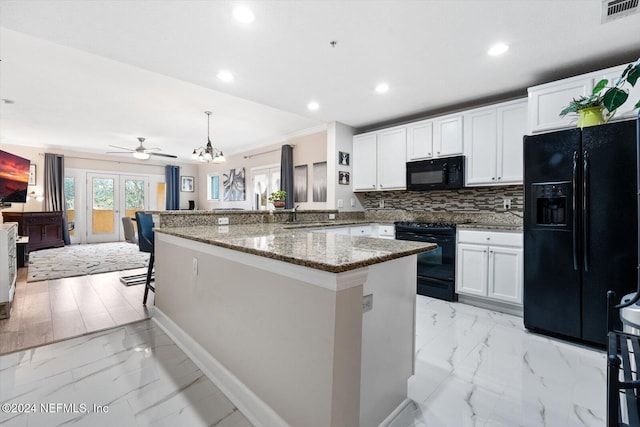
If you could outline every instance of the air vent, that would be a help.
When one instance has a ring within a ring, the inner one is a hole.
[[[602,23],[606,23],[616,19],[638,13],[640,11],[639,4],[639,0],[604,0],[602,3]]]

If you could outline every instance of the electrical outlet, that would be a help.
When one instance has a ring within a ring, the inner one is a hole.
[[[218,233],[228,233],[229,231],[229,227],[227,226],[218,226]]]
[[[511,199],[507,198],[503,199],[503,204],[504,210],[510,210],[511,208]]]
[[[335,214],[333,213],[329,214],[328,215],[328,219],[331,220],[335,220]]]
[[[222,218],[218,218],[218,225],[228,225],[229,223],[229,218],[227,217],[220,217]]]
[[[384,208],[385,206],[385,200],[383,199],[379,199],[379,208]]]
[[[344,203],[343,199],[338,199],[337,202],[337,206],[338,208],[342,208],[344,207]]]
[[[193,275],[196,276],[198,275],[198,259],[193,257],[192,266]]]
[[[373,297],[372,293],[367,295],[363,296],[362,309],[363,307],[363,313],[372,310],[373,306]]]
[[[350,200],[351,207],[355,207],[356,205],[355,197],[354,199],[353,196]]]

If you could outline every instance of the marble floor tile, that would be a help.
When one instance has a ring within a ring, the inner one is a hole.
[[[167,335],[150,320],[147,320],[31,349],[0,356],[0,401],[10,403],[36,402],[41,403],[67,404],[67,409],[44,414],[40,409],[37,413],[22,414],[0,413],[0,426],[53,426],[58,425],[97,426],[192,426],[251,427],[250,423],[240,412]]]

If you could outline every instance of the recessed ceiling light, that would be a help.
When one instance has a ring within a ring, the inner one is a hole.
[[[234,8],[232,13],[234,18],[239,22],[244,23],[251,23],[255,20],[255,16],[251,9],[245,6],[238,6]]]
[[[380,83],[375,87],[375,91],[378,93],[382,94],[388,92],[389,88],[389,85],[385,83]]]
[[[307,106],[308,109],[314,111],[319,109],[319,104],[317,102],[313,101],[311,102],[309,102]]]
[[[235,79],[234,78],[233,74],[229,71],[225,70],[221,70],[216,76],[217,76],[217,78],[226,83],[231,82]]]
[[[494,45],[488,50],[488,54],[492,56],[497,56],[503,54],[509,50],[509,46],[503,43],[499,43]]]

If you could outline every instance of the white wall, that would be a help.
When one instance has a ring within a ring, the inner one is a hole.
[[[353,167],[353,141],[354,129],[346,125],[339,122],[333,122],[329,124],[327,132],[327,157],[332,160],[328,162],[329,189],[328,187],[328,208],[343,211],[362,211],[363,207],[352,191]],[[350,173],[350,178],[349,185],[343,185],[338,182],[338,172],[343,171]],[[349,153],[350,157],[350,161],[348,166],[340,165],[338,161],[339,151]]]
[[[196,185],[198,209],[205,210],[228,208],[255,209],[255,198],[253,190],[252,170],[263,167],[279,165],[281,157],[281,146],[285,144],[294,144],[293,157],[294,166],[308,164],[308,203],[299,203],[301,209],[326,209],[328,204],[323,202],[312,202],[313,163],[327,161],[327,132],[323,131],[307,135],[293,137],[280,143],[266,146],[239,154],[227,157],[227,162],[220,164],[199,164],[198,178],[196,181],[202,185]],[[223,201],[222,176],[226,170],[245,168],[245,201]],[[207,176],[216,173],[220,174],[220,201],[207,201]]]

